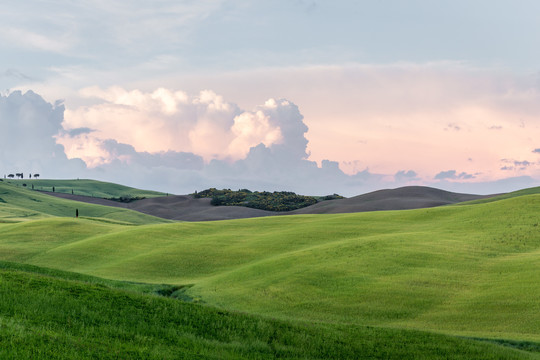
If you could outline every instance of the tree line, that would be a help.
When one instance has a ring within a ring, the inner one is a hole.
[[[4,178],[10,178],[12,179],[16,177],[20,179],[23,179],[24,177],[24,173],[20,172],[22,173],[19,173],[4,175]],[[37,179],[38,178],[40,177],[40,174],[36,173],[37,174],[31,174],[30,172],[29,177],[31,179],[33,177]]]

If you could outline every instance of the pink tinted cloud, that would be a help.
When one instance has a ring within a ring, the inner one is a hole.
[[[227,102],[222,97],[207,89],[194,96],[189,96],[184,92],[160,88],[151,92],[145,92],[138,90],[126,90],[120,87],[112,87],[105,90],[94,87],[80,91],[83,96],[96,100],[98,102],[66,111],[63,126],[66,131],[57,136],[57,141],[66,147],[66,153],[71,157],[80,157],[91,167],[113,162],[115,154],[107,153],[101,145],[105,139],[113,139],[119,143],[132,145],[135,151],[154,153],[173,151],[193,153],[203,157],[206,162],[216,159],[233,161],[245,158],[252,147],[262,144],[268,147],[283,143],[285,137],[290,137],[290,128],[303,119],[296,107],[287,101],[270,99],[252,111],[241,110],[235,104]],[[300,145],[301,154],[305,154],[304,124],[297,134],[302,140]],[[80,128],[93,130],[79,133]]]
[[[94,135],[131,144],[139,151],[190,151],[209,159],[239,159],[245,157],[250,147],[260,143],[268,145],[279,142],[282,123],[265,124],[265,118],[256,115],[257,108],[267,98],[284,97],[296,103],[309,129],[307,133],[309,159],[321,164],[326,159],[337,161],[341,169],[350,175],[365,169],[390,176],[401,170],[413,169],[421,180],[431,179],[442,171],[453,169],[458,173],[476,174],[474,179],[460,179],[468,181],[487,181],[505,177],[522,175],[539,176],[538,156],[531,151],[540,146],[536,139],[540,138],[538,114],[540,110],[540,97],[535,76],[517,75],[494,69],[480,70],[458,63],[434,63],[430,64],[415,64],[320,66],[263,69],[220,74],[187,76],[181,75],[152,81],[172,89],[177,82],[185,85],[187,101],[177,106],[177,112],[171,115],[148,100],[135,114],[132,104],[116,103],[110,99],[90,107],[68,108],[65,125],[69,128],[85,126],[98,130]],[[503,170],[501,160],[507,158],[532,162],[532,166]],[[201,83],[213,90],[210,103],[205,104],[202,95],[189,96],[189,91],[196,94]],[[143,98],[150,98],[155,91],[141,91]],[[161,89],[163,94],[177,91]],[[168,97],[160,94],[158,102]],[[116,116],[102,116],[110,112]]]
[[[536,139],[540,138],[540,94],[536,76],[515,74],[496,69],[476,69],[460,63],[443,62],[428,64],[409,64],[322,66],[264,69],[218,75],[203,81],[229,98],[238,99],[241,105],[248,105],[261,98],[277,94],[292,100],[299,106],[309,130],[306,136],[309,140],[310,159],[320,163],[325,159],[337,160],[344,171],[350,174],[367,168],[378,173],[393,174],[402,169],[414,169],[421,177],[430,179],[443,170],[454,169],[460,173],[481,173],[470,181],[492,180],[509,175],[501,170],[500,159],[508,157],[531,161],[534,157],[530,150],[540,146]],[[536,164],[525,169],[520,168],[513,175],[539,176],[539,168]],[[251,87],[252,83],[261,83],[264,87]]]

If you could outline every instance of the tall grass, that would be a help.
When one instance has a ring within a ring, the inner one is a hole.
[[[36,268],[0,263],[0,358],[13,359],[238,359],[446,359],[537,359],[534,353],[503,347],[497,344],[416,331],[350,326],[306,324],[263,318],[141,293],[114,288],[114,282]]]

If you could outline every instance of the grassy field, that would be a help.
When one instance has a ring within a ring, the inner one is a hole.
[[[0,251],[0,259],[87,274],[109,279],[174,285],[171,294],[210,311],[235,311],[252,314],[247,318],[327,332],[332,339],[346,339],[343,348],[361,350],[354,337],[369,337],[370,331],[382,336],[383,347],[398,355],[394,339],[406,336],[406,343],[415,343],[417,336],[437,337],[441,349],[446,349],[446,341],[463,341],[454,336],[490,339],[489,347],[505,342],[531,351],[497,356],[486,349],[487,358],[540,357],[540,196],[530,189],[521,195],[484,203],[415,210],[347,214],[286,216],[215,222],[155,224],[153,219],[141,218],[137,226],[127,226],[119,222],[121,218],[105,221],[93,218],[74,219],[48,213],[55,208],[35,201],[36,221],[11,222],[22,219],[1,216],[10,212],[17,196],[40,194],[11,186],[9,190],[26,192],[13,195],[11,201],[0,182],[0,197],[8,199],[0,205]],[[287,357],[302,357],[300,349]],[[419,353],[411,358],[433,358]],[[59,286],[70,286],[63,277]],[[304,349],[313,357],[325,357]],[[25,273],[19,276],[44,276]],[[260,358],[273,355],[262,352]],[[172,301],[157,297],[155,301]]]
[[[0,223],[14,222],[34,220],[55,217],[74,217],[76,208],[82,217],[92,217],[94,222],[99,220],[113,222],[121,224],[132,225],[148,224],[153,223],[165,223],[169,221],[154,217],[130,210],[96,205],[62,199],[43,194],[38,191],[33,191],[28,187],[19,186],[10,180],[11,184],[6,181],[0,182]],[[34,180],[40,182],[45,180]]]
[[[110,281],[64,272],[0,262],[0,358],[65,359],[143,359],[273,359],[277,358],[298,359],[535,359],[535,353],[520,349],[531,345],[514,343],[513,348],[499,344],[416,331],[355,326],[308,324],[270,319],[193,304],[145,293],[149,286]]]
[[[486,203],[517,197],[521,196],[528,195],[540,194],[540,187],[529,188],[520,190],[491,197],[482,199],[465,202],[461,203],[461,205],[469,205]]]
[[[128,195],[134,197],[142,197],[149,198],[167,195],[161,192],[146,190],[142,190],[117,184],[86,179],[67,180],[49,179],[4,179],[4,182],[13,184],[22,187],[25,183],[27,188],[31,189],[33,184],[35,190],[52,192],[54,187],[55,192],[72,194],[80,195],[103,198],[108,198],[124,196]]]

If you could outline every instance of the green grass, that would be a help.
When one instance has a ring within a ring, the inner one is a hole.
[[[103,198],[116,198],[128,195],[135,197],[144,197],[149,198],[167,195],[161,192],[147,190],[143,190],[112,183],[86,179],[67,180],[51,179],[3,179],[5,183],[10,183],[22,188],[24,183],[30,190],[33,184],[34,190],[43,191],[53,191],[54,186],[54,192],[71,194],[73,189],[74,195],[80,195]]]
[[[505,344],[468,339],[417,331],[341,325],[309,324],[271,319],[194,304],[142,293],[139,288],[116,282],[46,269],[0,262],[0,357],[4,359],[16,358],[49,359],[142,359],[272,359],[276,358],[299,359],[537,359],[539,353],[516,349],[527,345],[519,343]]]
[[[476,200],[460,203],[460,205],[467,205],[487,203],[501,200],[508,199],[521,196],[530,195],[540,194],[540,187],[532,187],[534,188],[529,188],[516,191],[495,196],[488,198]]]
[[[276,351],[251,323],[272,324],[272,340],[280,336],[281,355],[288,358],[326,358],[330,357],[355,358],[354,354],[371,354],[375,357],[437,358],[481,358],[474,354],[486,353],[485,358],[539,357],[540,351],[540,197],[533,188],[494,201],[426,209],[349,214],[285,216],[214,222],[161,224],[161,220],[105,207],[82,208],[83,218],[72,219],[73,203],[0,182],[0,259],[55,269],[51,270],[14,265],[0,267],[10,277],[22,277],[29,283],[53,281],[47,294],[45,285],[35,294],[26,288],[20,292],[37,299],[58,295],[58,301],[76,307],[74,300],[65,299],[71,286],[89,286],[93,301],[99,302],[103,291],[112,291],[104,297],[127,296],[152,303],[164,301],[202,311],[197,336],[180,329],[194,343],[184,343],[199,350],[187,356],[272,358]],[[75,341],[85,342],[84,349],[109,347],[132,357],[173,357],[173,350],[183,346],[134,327],[135,322],[122,325],[116,323],[93,329],[85,339],[83,329],[69,334],[58,325],[52,325],[48,343],[25,339],[32,333],[47,332],[52,321],[30,310],[34,302],[19,310],[30,319],[37,317],[34,323],[19,323],[15,315],[0,315],[0,334],[8,330],[8,338],[19,339],[20,348],[48,349],[53,339],[61,339],[58,346],[72,346]],[[219,311],[243,325],[229,325],[223,322],[214,330],[204,318],[212,319]],[[181,337],[164,318],[158,317],[170,339]],[[147,294],[157,292],[193,302],[188,304]],[[138,336],[149,340],[145,348],[130,340]],[[15,321],[14,329],[29,328],[17,338],[16,331],[4,324]],[[9,304],[23,301],[8,297],[5,290],[0,293]],[[225,338],[218,338],[225,329],[236,329]],[[106,339],[113,331],[128,335]],[[503,347],[515,349],[507,353],[497,353]],[[101,353],[89,351],[87,356],[101,357]],[[77,272],[76,278],[60,270]],[[62,322],[68,318],[52,314]],[[140,305],[148,315],[154,313]],[[3,279],[0,286],[11,282]],[[333,350],[320,350],[327,345]]]
[[[0,223],[24,221],[54,217],[75,217],[75,209],[78,209],[80,216],[105,219],[122,224],[139,224],[165,223],[169,221],[130,210],[119,208],[103,206],[68,200],[54,197],[31,190],[27,187],[17,186],[6,181],[1,181],[0,186]],[[47,181],[45,180],[34,180],[37,181]],[[57,230],[51,229],[53,232]]]
[[[185,291],[188,296],[223,308],[278,318],[336,324],[365,325],[424,330],[456,335],[497,339],[540,341],[540,276],[539,270],[540,247],[539,227],[540,195],[529,195],[483,204],[415,210],[351,214],[290,216],[203,223],[179,223],[130,227],[81,219],[48,219],[18,224],[0,224],[0,255],[2,259],[73,271],[113,279],[179,285],[194,285]],[[37,233],[50,234],[51,240],[45,241]]]

